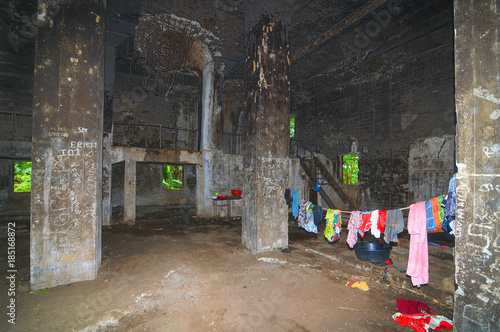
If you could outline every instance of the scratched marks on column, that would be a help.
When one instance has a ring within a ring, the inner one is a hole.
[[[56,146],[48,147],[54,156],[52,160],[52,169],[46,169],[50,174],[50,190],[48,191],[49,221],[55,232],[58,249],[72,248],[71,243],[76,243],[80,240],[74,234],[81,234],[83,222],[95,217],[96,205],[95,199],[90,188],[95,187],[96,175],[96,153],[97,143],[83,142],[82,141],[62,141]],[[42,204],[44,199],[35,193],[34,202]],[[39,161],[49,164],[49,160],[44,160],[40,156]]]

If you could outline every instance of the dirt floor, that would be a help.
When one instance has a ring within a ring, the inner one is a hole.
[[[394,269],[388,274],[389,283],[382,282],[384,268],[357,260],[345,243],[347,232],[343,232],[339,243],[329,244],[322,235],[309,234],[298,228],[296,222],[290,221],[290,254],[277,251],[253,256],[241,243],[241,219],[193,219],[187,222],[173,222],[151,219],[138,222],[133,226],[121,224],[103,228],[102,263],[97,279],[50,288],[44,293],[29,293],[29,233],[19,234],[16,239],[18,271],[16,325],[8,324],[4,313],[0,323],[0,330],[5,331],[351,331],[411,331],[410,327],[401,327],[390,317],[397,312],[396,303],[398,298],[426,302],[435,314],[441,314],[451,319],[453,314],[452,294],[442,291],[441,286],[452,265],[448,257],[438,258],[444,265],[443,272],[431,275],[431,283],[419,289],[412,287],[408,277]],[[404,267],[405,249],[403,243],[390,254],[396,265]],[[366,281],[370,289],[366,291],[345,286],[346,281],[351,279]],[[7,308],[7,282],[1,282],[0,307]],[[3,272],[7,262],[4,254],[0,259]],[[4,252],[4,237],[0,248]]]

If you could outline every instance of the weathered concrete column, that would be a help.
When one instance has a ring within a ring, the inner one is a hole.
[[[500,331],[500,197],[500,82],[499,45],[500,9],[496,1],[463,1],[455,0],[455,44],[457,128],[457,194],[455,263],[457,290],[455,294],[454,327],[455,331]]]
[[[124,182],[124,221],[128,223],[131,222],[135,222],[136,218],[136,160],[125,159]]]
[[[289,94],[290,90],[288,29],[289,9],[281,2],[255,2],[251,4],[253,10],[248,10],[245,19],[247,37],[245,90],[246,106],[245,123],[243,133],[243,156],[245,168],[244,200],[242,242],[254,253],[288,247],[288,209],[283,197],[284,189],[288,186],[289,168]]]
[[[103,217],[103,225],[110,225],[112,212],[111,201],[111,182],[112,176],[111,149],[113,141],[113,120],[114,100],[113,95],[114,81],[115,53],[115,48],[112,46],[106,46],[104,96],[103,128],[102,171],[102,195]]]
[[[101,259],[101,158],[104,62],[105,0],[100,0],[86,1],[65,1],[39,2],[38,27],[36,42],[34,85],[32,179],[31,208],[31,286],[34,290],[78,281],[94,279],[97,275]]]
[[[202,152],[201,158],[202,162],[197,171],[198,184],[197,191],[197,214],[201,217],[208,217],[212,216],[212,202],[210,198],[213,195],[217,185],[214,181],[216,173],[214,169],[216,165],[216,158],[222,156],[222,142],[221,101],[218,97],[217,89],[218,83],[221,79],[220,73],[217,72],[211,54],[206,45],[201,45],[196,49],[199,49],[203,60],[201,65],[203,69],[202,86],[202,107],[201,140],[200,149]]]

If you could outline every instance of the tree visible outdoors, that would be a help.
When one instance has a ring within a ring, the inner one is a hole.
[[[167,189],[176,190],[181,190],[183,186],[183,167],[181,166],[169,165],[164,165],[163,168],[163,188]]]
[[[295,118],[290,118],[290,137],[294,137],[295,135]]]
[[[358,174],[359,170],[358,165],[358,154],[351,154],[349,155],[344,155],[343,158],[343,184],[350,184],[357,185],[358,183]]]
[[[14,192],[31,192],[31,162],[27,161],[19,161],[14,163]]]

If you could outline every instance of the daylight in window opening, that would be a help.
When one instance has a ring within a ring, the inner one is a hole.
[[[343,158],[343,184],[348,184],[357,185],[358,183],[358,174],[359,170],[358,165],[358,154],[350,154],[348,155],[344,155]]]
[[[183,186],[183,167],[174,165],[163,165],[163,188],[166,189],[177,190],[181,190]]]
[[[31,192],[31,162],[27,161],[19,161],[14,163],[14,192]]]

